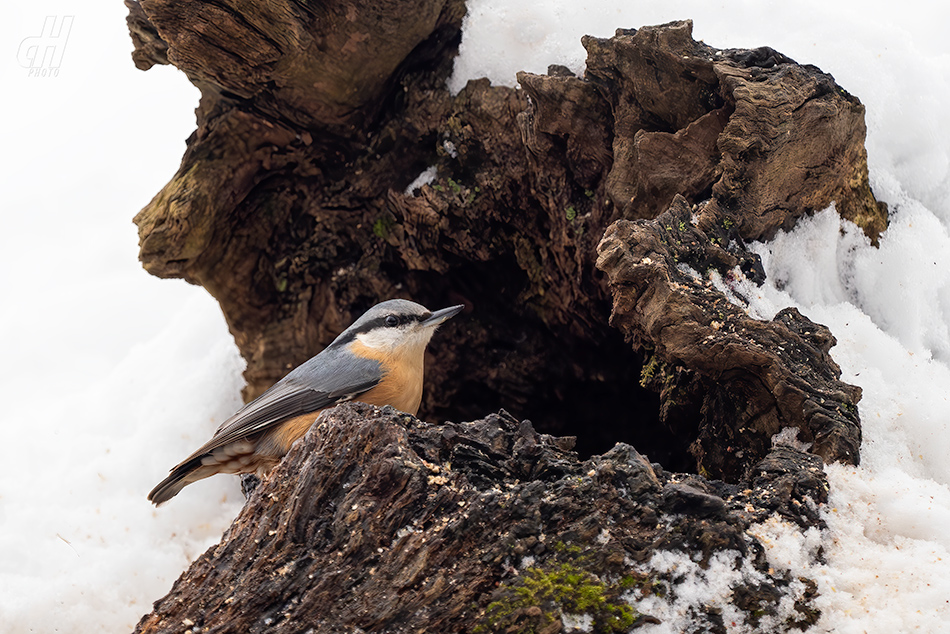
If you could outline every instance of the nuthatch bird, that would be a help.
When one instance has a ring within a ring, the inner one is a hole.
[[[437,327],[461,311],[464,304],[432,312],[412,301],[394,299],[377,304],[366,312],[321,352],[299,366],[224,422],[211,439],[173,469],[170,474],[149,493],[148,499],[158,505],[174,497],[188,484],[219,473],[267,473],[290,449],[292,444],[306,433],[322,410],[351,399],[378,406],[389,405],[415,416],[422,400],[424,351]]]

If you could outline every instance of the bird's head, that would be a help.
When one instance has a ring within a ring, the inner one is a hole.
[[[379,303],[367,311],[348,328],[334,341],[334,346],[357,341],[366,347],[387,355],[415,352],[424,350],[438,326],[457,314],[463,309],[464,305],[453,306],[432,312],[420,304],[408,300],[394,299]]]

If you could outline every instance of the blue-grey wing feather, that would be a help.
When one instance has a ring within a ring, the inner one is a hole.
[[[376,386],[382,378],[381,366],[377,361],[354,356],[343,350],[329,348],[295,369],[255,399],[244,406],[220,426],[213,438],[187,458],[182,464],[232,442],[258,434],[288,419],[322,409],[358,396]]]

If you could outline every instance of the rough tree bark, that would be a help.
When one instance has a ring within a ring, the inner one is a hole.
[[[251,497],[220,543],[201,556],[136,628],[139,633],[221,632],[560,632],[569,615],[588,616],[594,632],[624,632],[657,618],[635,607],[645,597],[674,594],[682,571],[650,572],[648,562],[659,551],[685,552],[703,566],[716,556],[748,562],[748,571],[732,588],[736,605],[749,625],[792,629],[816,622],[816,582],[770,567],[748,527],[775,513],[809,527],[819,524],[815,505],[826,500],[827,484],[818,457],[786,446],[776,445],[741,487],[668,473],[624,443],[582,463],[570,450],[572,439],[538,435],[530,424],[503,413],[470,423],[431,426],[391,409],[351,403],[326,412]],[[693,618],[697,631],[725,631],[719,607],[698,605]]]
[[[583,498],[596,490],[612,500],[602,514],[629,536],[616,553],[661,547],[706,552],[707,540],[749,556],[740,507],[781,512],[804,525],[820,524],[813,505],[825,499],[819,459],[858,463],[860,389],[840,382],[829,330],[788,309],[767,322],[749,317],[733,282],[742,276],[761,283],[762,265],[743,245],[793,226],[798,218],[832,204],[874,241],[886,225],[886,212],[868,186],[863,105],[824,73],[768,49],[717,50],[692,39],[690,21],[618,32],[612,39],[583,38],[589,56],[583,78],[556,66],[545,75],[519,74],[520,91],[475,80],[455,96],[445,89],[465,10],[462,0],[380,2],[368,7],[345,1],[244,3],[156,0],[126,1],[138,68],[170,62],[183,70],[202,92],[197,125],[177,174],[136,217],[145,269],[202,285],[218,300],[248,367],[246,397],[254,396],[327,343],[356,316],[380,299],[403,295],[434,308],[463,301],[469,309],[430,345],[422,419],[476,420],[503,407],[548,434],[577,436],[578,457],[523,423],[516,432],[503,416],[444,430],[473,439],[458,444],[390,413],[375,421],[368,452],[394,443],[409,459],[460,464],[452,446],[492,446],[492,438],[508,438],[481,463],[490,487],[555,487],[558,500],[538,494],[521,508],[526,515],[553,517],[536,536],[566,533],[585,556],[597,558],[589,527],[577,533]],[[413,609],[448,627],[483,627],[529,631],[554,627],[548,606],[519,606],[503,618],[489,606],[507,597],[495,584],[520,583],[498,554],[515,518],[492,506],[478,511],[490,527],[476,547],[461,537],[431,532],[409,552],[376,556],[407,522],[466,523],[459,510],[481,503],[475,468],[450,476],[454,493],[427,494],[414,466],[366,499],[399,515],[352,549],[348,493],[327,479],[392,467],[335,455],[334,442],[362,442],[364,409],[339,413],[339,423],[307,438],[313,458],[296,451],[261,491],[287,487],[322,503],[267,507],[257,493],[222,543],[203,557],[139,629],[168,632],[185,618],[204,631],[231,631],[211,613],[231,614],[226,594],[232,592],[254,628],[285,613],[325,624],[314,632],[347,625],[374,631],[409,631]],[[598,469],[631,469],[652,484],[621,495],[596,484]],[[376,617],[362,619],[358,595],[330,595],[341,588],[308,589],[329,567],[374,606]],[[557,452],[558,469],[546,475],[508,464],[540,456],[520,453],[523,443]],[[689,538],[677,545],[664,540],[654,518],[681,509]],[[232,578],[237,560],[274,582],[266,591]],[[773,446],[772,436],[792,426],[812,453]],[[728,540],[707,535],[709,510],[735,529]],[[288,542],[253,531],[283,531],[288,521],[299,528]],[[549,548],[543,566],[580,565]],[[597,565],[583,571],[602,581],[622,568]],[[429,603],[407,603],[396,587],[421,592]],[[182,604],[192,591],[209,595],[194,612]],[[572,487],[567,474],[590,474],[592,488]],[[434,179],[409,192],[406,186],[432,166]],[[442,570],[450,556],[463,557],[464,574]],[[616,442],[626,442],[659,464],[650,465]],[[318,553],[303,538],[318,537],[328,550]],[[442,494],[461,507],[430,506]]]

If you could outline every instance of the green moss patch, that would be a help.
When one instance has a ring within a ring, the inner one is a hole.
[[[563,614],[586,616],[592,618],[592,630],[598,632],[623,632],[629,630],[639,615],[632,607],[619,597],[628,589],[622,580],[615,583],[606,583],[590,572],[581,569],[570,563],[562,563],[551,566],[529,568],[510,585],[501,591],[501,598],[491,603],[486,610],[484,623],[476,632],[515,632],[527,634],[536,634],[543,631]]]

